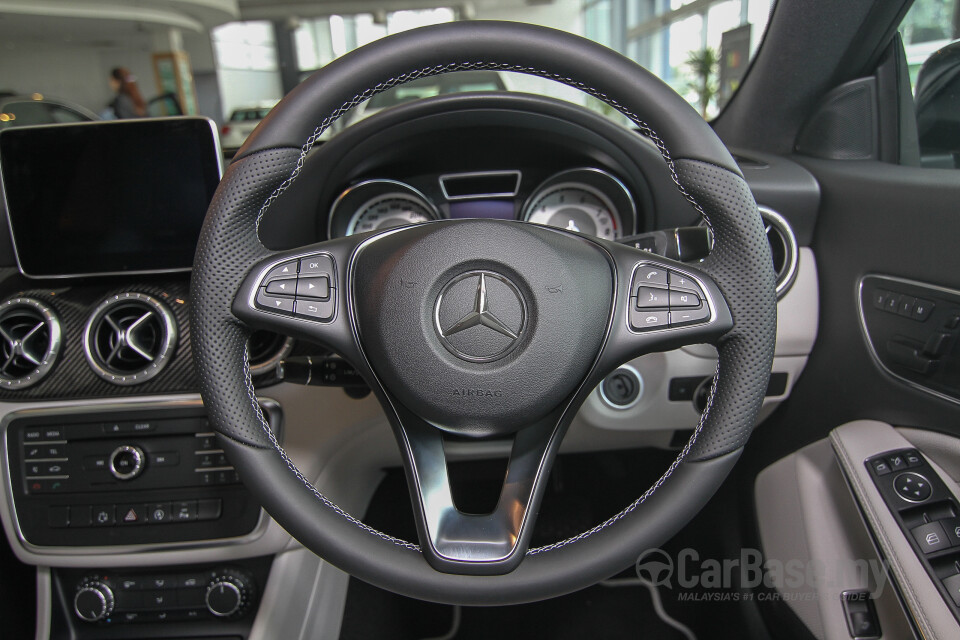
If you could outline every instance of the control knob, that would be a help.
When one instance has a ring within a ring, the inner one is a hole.
[[[83,621],[92,623],[100,621],[110,616],[113,611],[115,602],[112,590],[106,583],[94,579],[85,581],[79,585],[74,598],[74,612]]]
[[[131,480],[139,475],[143,471],[145,459],[143,450],[139,447],[131,445],[124,445],[116,448],[111,454],[109,460],[109,469],[112,475],[120,480]]]
[[[251,595],[250,578],[236,571],[227,570],[216,575],[208,584],[205,596],[205,601],[208,611],[215,616],[223,618],[240,615],[249,603]]]

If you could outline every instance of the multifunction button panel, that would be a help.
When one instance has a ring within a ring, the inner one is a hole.
[[[883,276],[865,276],[861,282],[859,302],[864,333],[873,354],[883,369],[895,377],[944,397],[960,400],[960,292],[920,283]]]
[[[260,509],[250,496],[215,437],[201,406],[185,409],[145,409],[106,413],[27,415],[12,418],[6,433],[17,525],[24,540],[37,547],[56,546],[75,547],[176,542],[233,537],[252,532],[260,518]],[[265,415],[279,427],[279,407],[265,401]]]
[[[960,622],[960,509],[954,497],[934,470],[919,452],[913,449],[894,450],[871,458],[865,462],[877,487],[908,540],[956,617]]]
[[[329,321],[334,317],[336,309],[336,276],[333,258],[327,254],[319,253],[283,262],[271,267],[261,280],[255,295],[255,301],[257,308],[283,314],[321,321]]]
[[[629,317],[630,328],[636,331],[645,331],[675,326],[684,326],[708,321],[711,316],[709,306],[702,288],[693,278],[681,272],[651,263],[645,263],[636,267],[632,278]]]

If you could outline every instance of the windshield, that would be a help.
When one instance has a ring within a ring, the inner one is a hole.
[[[459,20],[495,19],[529,22],[584,35],[637,61],[676,89],[708,119],[716,115],[735,92],[762,38],[774,0],[479,0],[463,3],[401,2],[335,2],[311,0],[216,2],[200,0],[154,3],[108,0],[87,6],[78,2],[16,3],[15,10],[0,3],[0,33],[5,53],[0,59],[0,94],[18,98],[5,100],[0,121],[5,126],[64,120],[64,112],[84,120],[187,114],[208,116],[219,124],[261,119],[277,101],[313,72],[355,48],[384,36],[421,26]],[[573,101],[616,118],[609,108],[584,94],[544,79],[500,72],[473,72],[411,83],[376,97],[360,111],[371,113],[415,99],[458,92],[502,90],[531,92]]]

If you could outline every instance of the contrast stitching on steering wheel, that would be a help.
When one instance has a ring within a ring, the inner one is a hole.
[[[647,491],[636,500],[625,508],[599,525],[577,535],[555,543],[527,550],[527,555],[536,555],[542,552],[554,550],[582,540],[605,529],[632,512],[647,500],[666,481],[689,454],[704,424],[713,402],[720,371],[718,361],[708,397],[707,404],[693,433],[683,449],[669,467]]]
[[[366,100],[393,87],[418,79],[456,71],[492,70],[516,72],[550,79],[579,90],[611,106],[638,126],[640,134],[653,141],[666,164],[672,180],[680,192],[712,230],[712,226],[702,207],[680,182],[672,157],[664,142],[649,124],[611,97],[583,82],[535,68],[495,62],[471,62],[442,64],[409,72],[380,83],[359,93],[336,109],[322,121],[301,149],[301,154],[290,176],[274,190],[261,207],[256,220],[256,227],[258,234],[261,219],[268,208],[299,176],[307,155],[325,131],[342,116]]]
[[[248,395],[262,428],[273,446],[279,454],[291,472],[296,476],[319,501],[339,515],[366,532],[377,536],[384,540],[405,548],[419,552],[419,545],[386,534],[368,525],[350,514],[323,494],[312,484],[292,461],[278,442],[275,434],[263,416],[252,382],[252,377],[250,373],[248,352],[245,348],[243,356],[243,367]]]
[[[321,136],[333,123],[362,102],[384,91],[416,79],[452,72],[474,70],[493,70],[517,72],[550,79],[577,89],[609,105],[625,116],[638,127],[640,134],[654,142],[664,161],[675,185],[712,232],[713,227],[703,208],[681,183],[672,157],[664,142],[654,130],[636,114],[602,92],[582,82],[543,70],[504,63],[484,62],[442,64],[413,71],[389,79],[356,95],[329,114],[314,131],[302,147],[300,155],[292,172],[266,199],[257,214],[256,231],[259,237],[259,226],[265,212],[283,192],[287,190],[300,175],[306,158]],[[703,428],[713,405],[720,369],[718,361],[705,408],[693,433],[672,464],[644,494],[617,514],[600,524],[576,536],[548,545],[527,550],[527,556],[557,549],[585,539],[609,527],[638,508],[665,483],[688,456]],[[271,443],[291,471],[319,501],[364,531],[399,546],[420,552],[419,545],[390,536],[366,524],[349,514],[319,491],[303,474],[289,458],[279,443],[260,410],[249,372],[248,353],[244,352],[244,373],[251,402],[263,429]]]

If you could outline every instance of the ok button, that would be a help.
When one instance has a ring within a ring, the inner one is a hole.
[[[895,492],[903,499],[909,502],[918,503],[924,502],[930,498],[932,494],[932,489],[929,481],[923,476],[917,473],[911,472],[901,474],[895,478],[893,485]]]

